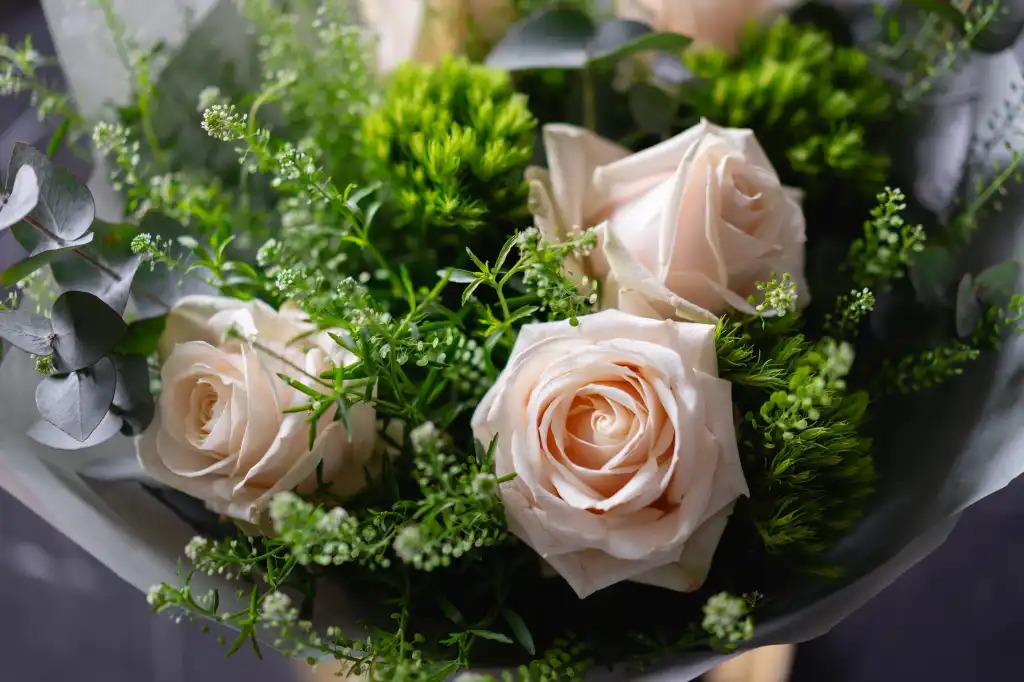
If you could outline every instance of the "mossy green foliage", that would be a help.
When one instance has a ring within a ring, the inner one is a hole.
[[[439,66],[405,63],[392,74],[380,106],[370,113],[364,123],[364,145],[374,175],[390,189],[390,202],[398,228],[412,228],[419,234],[441,230],[474,231],[484,226],[501,233],[500,227],[521,224],[528,219],[527,184],[522,175],[532,155],[536,122],[527,105],[526,98],[515,92],[507,73],[471,64],[462,58],[446,57]]]
[[[765,31],[748,31],[736,58],[716,49],[691,50],[684,56],[688,66],[707,86],[695,90],[690,97],[695,113],[723,126],[752,128],[785,182],[810,189],[831,178],[855,184],[873,193],[885,181],[890,162],[879,127],[890,121],[893,107],[888,86],[869,70],[868,56],[858,49],[836,45],[826,31],[781,19]]]
[[[718,327],[717,344],[721,376],[734,383],[741,457],[751,495],[749,509],[764,548],[788,565],[816,574],[831,575],[836,569],[823,563],[823,553],[851,530],[874,491],[875,474],[871,439],[865,435],[868,394],[848,391],[844,378],[852,360],[851,349],[827,339],[816,344],[798,333],[798,315],[764,321],[752,319],[741,322],[722,321]]]

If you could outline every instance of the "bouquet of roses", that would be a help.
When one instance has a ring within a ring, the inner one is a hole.
[[[919,197],[921,170],[900,144],[954,94],[971,50],[1006,46],[1008,15],[997,2],[908,2],[866,18],[816,5],[753,15],[735,3],[622,2],[614,16],[588,2],[448,3],[430,3],[406,60],[380,58],[370,2],[360,23],[347,2],[241,0],[236,7],[254,39],[259,68],[199,54],[210,33],[200,24],[177,52],[132,41],[109,0],[96,0],[132,83],[132,98],[93,126],[40,76],[44,59],[29,46],[0,46],[5,90],[33,92],[62,123],[46,152],[17,144],[8,168],[0,221],[25,251],[0,277],[11,289],[0,315],[5,422],[0,449],[0,484],[141,588],[156,610],[234,628],[231,650],[264,644],[376,680],[442,680],[458,672],[479,679],[564,680],[609,667],[626,677],[651,669],[689,680],[737,649],[809,638],[829,628],[941,542],[964,507],[1007,484],[1024,466],[1015,447],[1017,345],[1003,342],[1024,318],[1019,266],[994,227],[1021,158],[1007,137],[1024,100],[1010,101],[958,157],[946,197]],[[90,132],[126,210],[98,220],[93,192],[51,158]],[[971,380],[986,386],[983,400],[959,401]],[[435,54],[440,33],[464,56]],[[206,19],[215,27],[235,10],[225,3]],[[182,100],[193,120],[180,126]]]

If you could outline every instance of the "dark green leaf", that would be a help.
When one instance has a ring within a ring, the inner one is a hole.
[[[945,299],[947,293],[955,280],[956,274],[956,265],[953,256],[945,249],[941,247],[929,247],[922,251],[914,254],[910,263],[909,275],[919,300],[926,303],[938,303]]]
[[[1004,305],[1018,289],[1021,283],[1021,264],[1015,261],[1007,261],[991,266],[976,276],[974,282],[975,286],[982,301],[989,305]]]
[[[595,65],[609,65],[627,56],[640,52],[665,52],[680,53],[692,43],[691,39],[675,33],[652,33],[650,28],[638,22],[622,20],[611,20],[601,25],[591,47],[590,64]]]
[[[53,331],[52,324],[48,318],[40,316],[34,316],[24,312],[16,311],[0,311],[0,338],[4,339],[16,347],[34,355],[47,356],[53,352],[51,335]]]
[[[121,316],[95,295],[86,292],[70,291],[62,294],[54,304],[51,319],[55,336],[54,350],[58,363],[58,370],[64,372],[76,371],[90,366],[107,356],[114,350],[125,334],[126,326]]]
[[[51,159],[56,155],[69,131],[71,123],[71,118],[65,117],[60,124],[52,136],[47,146],[46,156]]]
[[[134,321],[128,325],[124,336],[114,351],[122,355],[136,355],[147,356],[157,351],[157,345],[166,325],[166,315]]]
[[[68,242],[80,239],[87,233],[95,217],[95,208],[93,198],[87,187],[69,172],[55,165],[43,154],[25,144],[17,143],[14,147],[8,174],[17,172],[25,165],[31,166],[38,177],[39,201],[31,216],[53,237]]]
[[[24,166],[19,169],[7,196],[0,208],[0,231],[19,222],[35,208],[39,199],[40,190],[37,176],[34,170],[29,166]]]
[[[630,109],[634,119],[641,130],[652,134],[661,135],[668,131],[676,112],[677,106],[665,91],[653,85],[642,83],[631,88],[628,95]]]
[[[521,617],[515,612],[507,608],[502,610],[502,614],[510,627],[514,635],[518,641],[528,653],[532,656],[536,654],[536,649],[534,641],[529,629]]]
[[[83,442],[89,438],[106,416],[114,399],[116,384],[116,371],[110,359],[104,358],[92,366],[66,375],[45,378],[37,387],[35,397],[40,416],[76,441]]]
[[[589,45],[597,30],[592,20],[584,13],[571,10],[553,10],[535,14],[513,25],[486,59],[486,66],[513,71],[539,69],[579,69],[587,65]]]
[[[138,435],[148,427],[155,414],[155,404],[151,390],[149,370],[146,358],[141,355],[112,355],[111,359],[116,370],[116,386],[112,404],[115,411],[124,421],[122,431],[129,435]]]
[[[6,269],[0,275],[0,284],[7,286],[13,286],[30,275],[48,264],[62,254],[74,249],[85,245],[92,241],[93,237],[92,232],[75,241],[60,244],[40,234],[38,239],[27,236],[37,234],[35,230],[25,223],[19,223],[11,229],[20,245],[29,252],[29,256]]]
[[[513,640],[504,634],[492,631],[475,629],[468,631],[481,638],[508,644],[514,644]]]
[[[120,433],[123,419],[109,411],[99,425],[85,441],[80,442],[69,436],[46,420],[39,420],[28,430],[27,435],[37,442],[56,449],[67,450],[79,450],[99,445]]]
[[[957,294],[955,319],[957,335],[962,338],[967,337],[974,333],[981,318],[982,312],[982,307],[975,293],[973,282],[970,274],[966,274],[960,281]]]

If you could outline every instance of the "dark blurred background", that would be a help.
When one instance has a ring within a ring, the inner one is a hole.
[[[226,660],[213,632],[203,635],[198,627],[151,614],[144,597],[0,490],[0,682],[227,682],[254,679],[263,682],[290,682],[300,680],[299,666],[269,651],[261,663],[248,649]],[[1020,482],[971,509],[944,546],[830,633],[798,648],[793,682],[944,682],[986,680],[1024,680],[1024,668],[1018,647],[1024,630],[1024,484]],[[0,29],[14,44],[30,33],[40,53],[54,53],[42,13],[36,0],[0,0]],[[26,100],[0,97],[0,159],[6,159],[15,140],[45,144],[50,132],[36,117]],[[62,160],[84,178],[88,170],[76,159]],[[11,247],[0,234],[0,256]]]

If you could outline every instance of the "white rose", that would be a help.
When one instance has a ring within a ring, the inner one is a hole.
[[[629,580],[693,592],[702,585],[736,497],[749,494],[741,467],[734,430],[730,383],[718,378],[713,325],[644,319],[612,310],[580,318],[578,328],[564,322],[527,325],[521,330],[507,367],[473,414],[474,436],[486,446],[496,435],[495,474],[502,477],[514,472],[517,477],[500,487],[510,530],[542,556],[583,597],[620,581]]]
[[[603,305],[642,316],[709,321],[731,308],[753,313],[748,297],[757,293],[756,282],[769,280],[772,272],[791,275],[801,307],[810,301],[804,277],[805,220],[795,191],[784,187],[751,130],[721,128],[706,121],[664,142],[635,154],[586,130],[566,125],[548,125],[543,129],[549,169],[528,169],[535,222],[545,239],[558,242],[594,227],[601,245],[580,263],[567,263],[568,267],[597,279],[603,286]]]
[[[797,4],[795,0],[616,0],[616,14],[621,18],[643,21],[659,31],[677,33],[692,38],[696,47],[713,45],[729,52],[735,52],[746,26],[752,22],[763,22],[772,20]]]
[[[323,481],[332,483],[331,492],[341,495],[353,494],[365,485],[367,469],[373,470],[376,433],[375,409],[369,404],[358,404],[349,409],[350,434],[331,408],[321,419],[312,449],[308,447],[309,427],[305,413],[283,414],[284,409],[306,404],[310,398],[275,375],[281,372],[310,386],[320,373],[352,361],[352,356],[322,332],[317,332],[297,307],[286,304],[279,312],[260,301],[243,302],[233,299],[208,296],[185,297],[171,312],[159,346],[163,386],[154,423],[135,441],[141,466],[160,482],[205,501],[211,510],[246,521],[258,522],[267,503],[274,494],[297,488],[309,490],[316,485],[316,468],[323,461]]]

